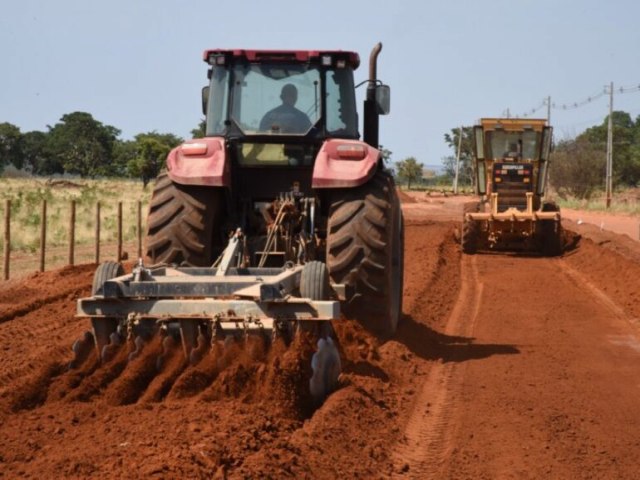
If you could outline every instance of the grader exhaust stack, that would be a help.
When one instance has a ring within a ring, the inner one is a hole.
[[[546,189],[552,134],[552,129],[544,119],[484,118],[474,129],[474,152],[476,189],[481,198],[479,204],[467,209],[464,214],[461,241],[464,253],[474,253],[479,250],[496,250],[539,251],[546,255],[559,255],[562,250],[561,219],[559,209],[554,202],[543,201]]]

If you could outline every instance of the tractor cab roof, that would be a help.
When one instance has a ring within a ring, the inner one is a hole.
[[[329,67],[335,65],[339,62],[345,62],[341,66],[349,66],[355,70],[360,64],[360,59],[358,54],[354,52],[335,50],[318,51],[294,50],[254,50],[232,49],[209,49],[204,51],[203,56],[203,60],[212,65],[221,65],[228,62],[245,61],[252,63],[272,63],[276,62],[291,63],[313,63]]]

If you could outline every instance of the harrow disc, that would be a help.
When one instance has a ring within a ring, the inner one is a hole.
[[[311,365],[313,374],[309,382],[309,386],[310,392],[316,404],[321,404],[329,394],[335,390],[338,384],[338,380],[341,370],[341,363],[339,354],[336,346],[331,337],[320,338],[317,343],[317,351],[312,355]]]

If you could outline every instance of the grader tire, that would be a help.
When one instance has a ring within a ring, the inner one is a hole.
[[[549,257],[558,256],[562,254],[563,247],[562,232],[562,227],[560,221],[550,220],[542,220],[541,230],[542,244],[542,254]],[[548,202],[543,204],[542,210],[545,212],[559,212],[559,208],[554,202]]]
[[[173,182],[165,172],[159,175],[155,185],[150,204],[146,242],[146,252],[149,259],[153,264],[162,263],[193,266],[210,266],[222,250],[222,240],[219,236],[223,210],[224,194],[221,188],[181,185]]]
[[[370,181],[363,185],[352,189],[339,189],[332,193],[328,223],[327,244],[327,265],[332,283],[344,284],[351,294],[343,306],[346,313],[360,321],[367,329],[384,336],[391,335],[396,331],[402,307],[404,230],[400,203],[392,177],[386,172],[379,170]]]
[[[465,254],[474,254],[477,252],[479,236],[478,233],[479,228],[477,222],[473,220],[467,220],[466,217],[463,221],[461,239],[461,243],[462,249]]]
[[[474,254],[478,251],[478,246],[480,230],[479,222],[465,218],[467,213],[475,213],[479,211],[479,206],[477,202],[472,202],[464,205],[463,212],[462,231],[460,239],[463,253],[468,254]]]

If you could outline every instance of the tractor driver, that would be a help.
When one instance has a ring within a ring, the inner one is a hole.
[[[503,158],[519,159],[521,158],[522,148],[522,141],[520,140],[519,139],[517,143],[513,142],[509,144],[508,150],[504,153]]]
[[[297,88],[292,84],[285,84],[282,89],[280,97],[282,101],[281,105],[267,112],[262,119],[260,123],[260,131],[265,131],[279,133],[304,133],[310,129],[311,123],[307,115],[295,107],[295,103],[297,102],[298,94]]]

